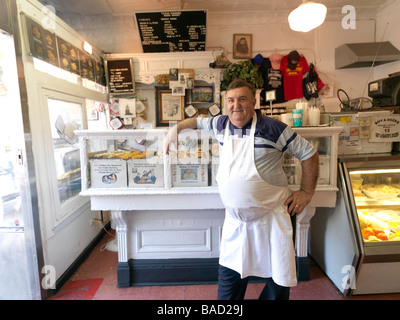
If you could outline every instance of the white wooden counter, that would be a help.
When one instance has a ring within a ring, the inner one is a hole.
[[[105,139],[126,139],[144,135],[149,133],[137,130],[130,131],[92,132],[83,130],[76,132],[81,142],[82,190],[81,195],[90,197],[92,210],[110,210],[112,214],[112,225],[116,230],[118,245],[118,285],[122,287],[134,284],[141,283],[139,277],[148,275],[153,265],[147,264],[143,273],[135,273],[132,261],[152,262],[157,263],[161,261],[171,264],[186,260],[192,262],[195,258],[194,264],[199,265],[198,261],[210,261],[217,265],[219,253],[219,244],[224,217],[224,207],[218,192],[218,188],[214,186],[202,187],[172,187],[170,182],[169,163],[165,162],[165,187],[137,189],[131,188],[90,188],[88,178],[86,140],[101,137]],[[307,254],[307,248],[309,223],[315,212],[315,207],[334,207],[336,202],[337,148],[338,134],[342,129],[337,127],[318,127],[316,128],[296,128],[295,130],[305,138],[322,137],[329,137],[329,182],[318,186],[311,203],[297,218],[296,233],[296,250],[299,280],[309,280],[309,268]],[[151,134],[165,134],[166,130],[152,130]],[[290,186],[295,190],[299,185]],[[154,283],[163,283],[162,279]],[[176,282],[185,281],[180,278]],[[188,277],[192,276],[188,270]],[[175,282],[171,279],[166,281]]]

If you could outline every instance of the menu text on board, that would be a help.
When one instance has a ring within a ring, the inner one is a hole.
[[[119,60],[106,60],[106,67],[107,71],[110,94],[135,94],[135,88],[134,77],[132,69],[132,64],[131,59],[123,59]]]
[[[135,13],[144,53],[153,52],[205,51],[206,37],[206,16],[207,12],[204,10],[198,10],[194,11],[173,11],[151,12],[137,12]]]

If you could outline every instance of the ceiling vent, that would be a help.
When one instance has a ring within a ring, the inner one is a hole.
[[[389,42],[379,42],[357,43],[345,44],[335,49],[335,68],[338,69],[351,68],[370,67],[375,60],[374,66],[395,61],[400,60],[400,51]]]

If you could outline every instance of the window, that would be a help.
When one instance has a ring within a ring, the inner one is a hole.
[[[80,155],[78,139],[74,132],[76,130],[83,129],[82,108],[81,104],[74,102],[70,102],[48,98],[48,105],[52,138],[55,164],[57,177],[58,190],[60,199],[60,205],[77,196],[81,190],[81,174]]]

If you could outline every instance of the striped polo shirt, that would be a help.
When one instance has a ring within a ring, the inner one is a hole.
[[[292,130],[291,127],[282,122],[272,118],[258,114],[255,132],[254,155],[256,167],[261,177],[267,182],[272,185],[284,187],[288,185],[287,178],[282,166],[282,159],[285,151],[301,161],[307,160],[316,153],[315,148],[306,140]],[[212,133],[223,148],[224,133],[229,119],[227,115],[222,115],[210,118],[202,117],[197,118],[197,128],[206,130]],[[244,127],[239,129],[230,122],[230,134],[239,138],[249,134],[251,129],[252,119]]]

